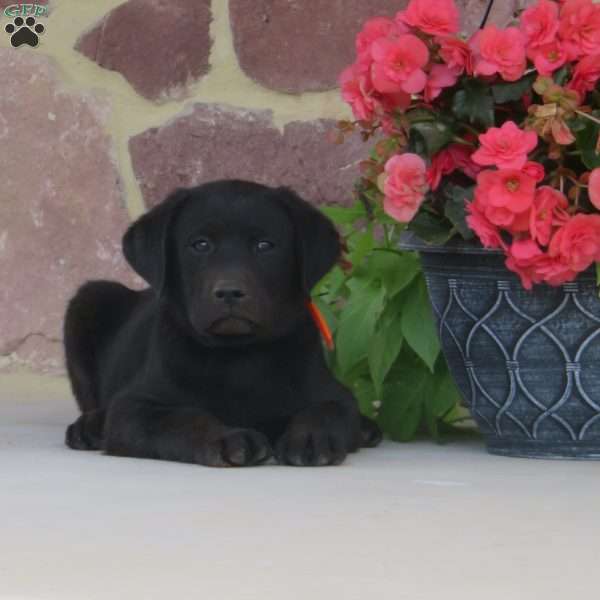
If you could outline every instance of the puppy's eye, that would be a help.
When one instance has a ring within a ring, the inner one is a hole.
[[[209,253],[212,249],[212,244],[207,240],[203,238],[195,240],[191,243],[191,247],[195,252],[200,253]]]
[[[274,248],[274,244],[271,241],[267,240],[261,240],[256,243],[256,250],[259,252],[266,252]]]

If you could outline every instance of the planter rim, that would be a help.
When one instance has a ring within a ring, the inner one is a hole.
[[[496,249],[486,249],[477,242],[470,242],[458,239],[453,239],[444,244],[430,244],[419,237],[413,232],[406,230],[401,235],[399,245],[399,249],[406,250],[417,251],[427,253],[433,253],[483,255],[490,255],[503,256],[503,251]]]

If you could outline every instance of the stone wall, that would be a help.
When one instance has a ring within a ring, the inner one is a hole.
[[[337,73],[352,59],[353,38],[363,19],[376,14],[392,15],[406,4],[403,0],[133,0],[49,0],[49,16],[37,18],[45,27],[38,46],[13,48],[3,27],[11,20],[3,14],[0,19],[0,57],[3,75],[0,90],[0,165],[3,169],[0,190],[0,371],[62,372],[61,322],[65,304],[80,283],[90,278],[115,278],[135,286],[141,284],[124,263],[120,253],[120,238],[128,223],[175,188],[223,177],[251,178],[266,183],[291,185],[312,202],[350,202],[356,163],[365,151],[358,140],[339,146],[331,144],[327,135],[336,119],[349,116],[335,89]],[[467,9],[466,29],[473,29],[485,7],[485,0],[462,0]],[[518,0],[496,2],[493,19],[505,22]],[[0,0],[0,9],[15,3],[11,0]]]

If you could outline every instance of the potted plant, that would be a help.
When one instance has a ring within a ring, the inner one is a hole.
[[[394,237],[402,230],[404,248],[419,251],[443,352],[464,400],[485,437],[490,453],[537,457],[600,458],[600,303],[594,266],[600,256],[600,7],[591,0],[538,0],[504,29],[486,24],[468,39],[458,34],[460,13],[452,0],[413,0],[394,18],[374,18],[367,22],[356,38],[357,61],[341,74],[342,97],[350,104],[357,121],[339,123],[340,137],[358,129],[365,140],[373,141],[373,151],[362,164],[357,190],[361,202],[393,223]]]

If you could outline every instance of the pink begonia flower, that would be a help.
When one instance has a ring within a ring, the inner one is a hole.
[[[531,177],[538,183],[542,181],[545,176],[545,171],[543,166],[539,163],[532,161],[527,161],[521,170]]]
[[[512,27],[502,30],[493,25],[489,25],[472,37],[469,44],[473,54],[474,75],[490,76],[498,73],[505,81],[516,81],[523,76],[526,66],[525,38],[518,28]]]
[[[393,40],[385,38],[376,40],[371,47],[371,52],[374,62],[372,66],[372,79],[374,87],[382,93],[395,93],[401,91],[411,94],[422,92],[426,84],[427,77],[423,69],[429,60],[429,52],[426,45],[418,38],[411,34],[404,34]]]
[[[385,166],[385,172],[386,176],[383,188],[384,194],[384,209],[387,214],[398,221],[404,223],[409,222],[415,215],[423,202],[427,188],[425,163],[421,157],[415,154],[407,153],[394,156],[388,160]]]
[[[527,161],[527,155],[537,146],[538,140],[537,134],[532,131],[523,131],[512,121],[507,121],[500,128],[492,127],[484,134],[478,135],[481,146],[471,157],[474,162],[481,165],[494,165],[501,169],[521,169]]]
[[[500,234],[500,229],[489,221],[485,215],[485,211],[476,200],[467,204],[467,214],[466,221],[470,229],[474,231],[483,246],[487,248],[501,248],[506,250],[506,245]]]
[[[508,249],[506,263],[506,267],[519,275],[522,284],[525,289],[531,289],[534,283],[540,283],[543,278],[538,269],[540,261],[544,259],[545,255],[536,243],[530,239],[515,240]]]
[[[342,99],[350,105],[354,115],[358,120],[371,121],[375,118],[383,118],[386,113],[398,108],[405,109],[410,105],[411,96],[403,92],[385,95],[380,94],[375,90],[367,73],[363,73],[353,65],[342,71],[339,81]]]
[[[367,75],[357,73],[354,65],[343,70],[339,78],[342,99],[349,104],[355,117],[359,120],[369,121],[373,118],[375,110],[375,104],[372,96],[373,88]]]
[[[569,60],[573,60],[582,56],[600,53],[600,5],[595,3],[591,0],[569,0],[562,5],[560,13],[559,35],[565,46],[569,55]]]
[[[567,52],[563,43],[557,40],[555,41],[528,51],[528,56],[534,63],[536,69],[541,76],[549,76],[555,71],[561,67],[567,62],[568,56]]]
[[[578,92],[582,99],[586,96],[587,92],[594,90],[600,78],[600,54],[586,56],[579,61],[575,66],[572,78],[567,87]]]
[[[402,22],[418,29],[425,33],[436,36],[447,36],[457,33],[460,27],[460,14],[453,0],[410,0],[406,10],[398,13],[396,17],[397,22]]]
[[[568,264],[564,262],[558,257],[550,257],[547,255],[537,261],[535,268],[535,272],[539,280],[552,286],[558,286],[571,281],[576,278],[578,272],[569,268]]]
[[[426,85],[424,91],[424,100],[427,102],[431,102],[440,95],[444,88],[452,87],[456,83],[460,73],[456,70],[450,68],[444,64],[434,64],[429,72]]]
[[[556,259],[569,270],[576,273],[586,270],[591,264],[600,260],[600,215],[576,214],[554,234],[549,247],[549,256]]]
[[[356,36],[355,45],[357,54],[369,52],[373,42],[380,38],[387,37],[390,35],[398,35],[408,32],[408,28],[402,24],[395,23],[392,19],[385,17],[375,17],[365,22],[361,30]]]
[[[464,41],[458,38],[439,38],[435,41],[440,45],[439,54],[443,61],[452,69],[457,71],[459,75],[463,73],[472,74],[473,70],[471,51],[468,44]]]
[[[528,49],[536,48],[553,43],[555,41],[559,27],[559,22],[558,17],[559,7],[555,2],[548,0],[539,0],[536,4],[526,9],[520,16],[520,28],[526,38]]]
[[[497,171],[491,170],[482,171],[477,177],[477,185],[475,189],[475,198],[491,223],[504,228],[511,232],[525,231],[529,230],[529,210],[533,204],[535,193],[536,181],[520,170],[511,169]]]
[[[600,210],[600,168],[595,168],[591,173],[588,182],[588,192],[590,200],[596,209]]]
[[[531,238],[542,246],[546,246],[549,244],[554,228],[562,225],[567,221],[569,217],[566,211],[568,207],[568,200],[561,192],[549,186],[542,186],[537,189],[532,209],[530,213],[530,227],[529,227]]]
[[[401,23],[395,23],[392,19],[384,17],[377,17],[367,21],[357,36],[355,42],[357,57],[356,65],[359,70],[369,72],[373,61],[371,54],[371,48],[374,42],[379,39],[398,36],[409,31],[408,27]]]
[[[429,185],[432,190],[437,190],[443,176],[451,174],[458,169],[474,180],[477,175],[482,169],[482,167],[473,163],[471,159],[472,151],[470,147],[462,144],[451,144],[433,156],[430,167],[427,171],[427,180]]]

